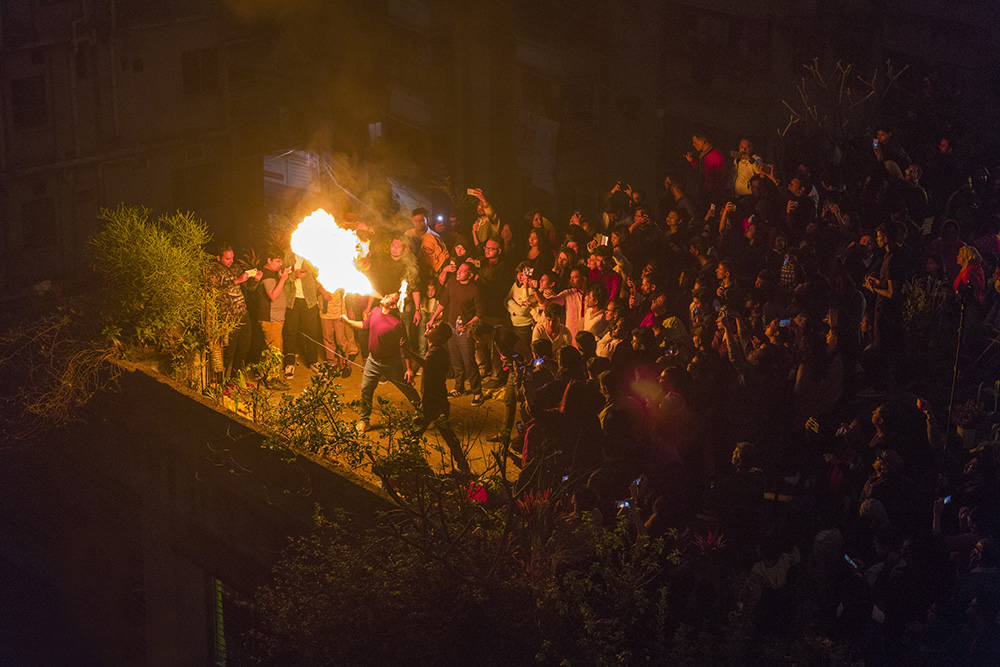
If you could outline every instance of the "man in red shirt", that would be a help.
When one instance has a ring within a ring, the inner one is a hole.
[[[684,155],[689,162],[702,176],[702,204],[706,205],[712,203],[720,205],[725,195],[726,179],[726,167],[724,158],[718,150],[714,148],[706,134],[702,132],[695,132],[692,137],[692,145],[697,154],[688,153]]]
[[[393,383],[417,409],[421,403],[420,395],[410,383],[414,376],[409,359],[404,359],[401,346],[406,339],[406,331],[396,306],[400,293],[392,293],[382,298],[379,308],[372,311],[368,319],[362,322],[350,320],[345,313],[340,317],[353,328],[367,331],[369,354],[364,366],[362,378],[360,419],[356,425],[358,432],[368,431],[374,393],[380,379],[384,377]]]

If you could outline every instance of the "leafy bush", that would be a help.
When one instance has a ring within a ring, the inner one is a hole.
[[[160,350],[173,350],[184,341],[190,348],[194,339],[202,343],[231,331],[232,327],[220,322],[215,291],[208,288],[205,277],[213,259],[202,248],[211,238],[206,225],[192,214],[179,212],[152,218],[150,209],[122,205],[114,209],[102,209],[98,218],[105,223],[91,241],[96,268],[101,273],[106,291],[104,309],[105,330],[117,335],[117,342],[152,346]]]

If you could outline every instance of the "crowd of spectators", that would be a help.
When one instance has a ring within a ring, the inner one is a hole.
[[[359,227],[376,240],[370,270],[379,293],[391,293],[403,278],[412,286],[400,314],[413,351],[426,352],[426,326],[439,321],[450,325],[451,398],[471,392],[475,407],[494,397],[506,403],[504,427],[492,439],[521,471],[519,484],[543,489],[568,483],[579,506],[609,524],[625,500],[641,513],[642,529],[655,536],[673,528],[710,527],[726,536],[734,570],[748,577],[743,601],[762,633],[781,633],[806,612],[821,631],[850,644],[874,664],[906,658],[933,664],[992,660],[997,656],[1000,603],[999,480],[993,446],[965,447],[953,434],[945,391],[954,358],[960,368],[988,368],[1000,318],[1000,180],[981,171],[969,176],[946,138],[915,162],[891,132],[883,129],[839,166],[800,164],[782,178],[746,138],[725,154],[703,133],[694,133],[688,161],[697,174],[671,173],[655,195],[619,182],[606,194],[600,212],[575,211],[563,225],[536,211],[510,218],[493,207],[482,189],[467,190],[476,216],[414,210],[406,233]],[[370,298],[320,292],[314,303],[364,319],[372,305]],[[332,364],[367,353],[366,342],[332,330],[326,338]],[[706,619],[703,603],[677,604],[680,617]],[[295,336],[283,346],[294,372]],[[271,288],[288,275],[271,266]],[[679,574],[675,590],[698,585]]]

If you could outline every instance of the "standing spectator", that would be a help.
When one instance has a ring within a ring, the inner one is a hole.
[[[399,296],[398,292],[384,296],[381,300],[379,308],[373,310],[368,318],[362,322],[349,319],[345,313],[341,317],[346,323],[355,329],[368,331],[369,353],[363,370],[361,390],[361,408],[356,428],[359,432],[363,433],[369,430],[373,396],[380,380],[384,378],[393,383],[417,409],[420,405],[420,395],[410,384],[414,376],[409,359],[403,356],[402,349],[406,334],[396,306]]]
[[[534,228],[529,231],[527,238],[527,248],[525,259],[531,266],[535,272],[540,273],[544,271],[548,271],[553,260],[553,254],[551,247],[543,230]]]
[[[622,289],[622,282],[621,275],[614,268],[612,258],[612,251],[610,247],[606,246],[599,246],[594,250],[593,255],[596,259],[596,267],[590,271],[589,280],[591,284],[598,282],[602,282],[608,291],[609,299],[613,299],[617,297]]]
[[[438,297],[439,285],[436,279],[429,279],[424,286],[423,295],[421,302],[421,321],[425,323],[429,322],[439,303]],[[423,327],[417,327],[418,335],[418,350],[421,355],[426,355],[427,347],[426,335],[419,333]]]
[[[892,132],[886,129],[878,129],[873,144],[873,151],[877,161],[883,163],[891,161],[901,170],[910,164],[910,159],[906,152],[898,142],[892,140]]]
[[[483,303],[483,320],[496,326],[508,324],[506,304],[506,296],[514,279],[514,271],[505,258],[500,239],[490,239],[483,244],[484,259],[481,264],[477,281],[480,287]],[[482,362],[481,366],[485,373],[494,375],[490,388],[502,386],[506,381],[506,375],[499,366],[499,359],[491,355],[488,348],[478,350]]]
[[[411,251],[425,267],[427,272],[433,275],[438,273],[448,260],[449,254],[447,247],[442,239],[432,230],[428,226],[426,208],[416,208],[411,213],[412,228],[405,233],[405,237],[409,242]]]
[[[319,295],[319,306],[326,361],[330,366],[340,369],[342,377],[346,378],[351,375],[351,362],[357,357],[358,347],[355,341],[353,331],[347,328],[345,323],[340,317],[346,313],[345,293],[342,287],[330,293],[322,285],[318,285]]]
[[[720,152],[714,148],[706,133],[698,131],[692,135],[692,145],[696,153],[689,152],[685,154],[686,159],[702,176],[701,188],[702,186],[701,199],[703,204],[714,203],[720,203],[724,195],[726,184],[726,171],[725,162]]]
[[[528,273],[530,266],[527,262],[522,262],[517,268],[516,277],[507,294],[506,301],[507,309],[514,332],[526,347],[530,349],[532,331],[535,324],[535,320],[532,313],[537,304],[536,298],[530,284]]]
[[[209,273],[209,282],[220,290],[219,299],[219,307],[220,315],[238,321],[236,328],[231,332],[223,349],[223,378],[229,377],[233,370],[243,371],[245,359],[249,351],[251,340],[251,331],[247,305],[240,285],[253,278],[258,284],[264,275],[260,270],[251,269],[241,273],[234,265],[234,251],[231,245],[223,243],[220,247],[216,262]]]
[[[541,294],[537,295],[538,302],[543,308],[550,303],[554,303],[564,307],[566,327],[574,340],[577,333],[583,328],[584,304],[584,298],[587,287],[587,280],[582,267],[576,266],[570,272],[570,287],[548,298]]]
[[[455,380],[454,388],[450,395],[456,397],[464,394],[466,380],[468,380],[470,390],[474,394],[473,405],[480,405],[486,400],[482,394],[481,376],[476,362],[474,342],[467,332],[467,327],[483,317],[483,304],[481,291],[474,278],[473,265],[469,262],[464,262],[456,268],[447,267],[448,277],[439,305],[432,316],[428,326],[437,320],[441,313],[445,313],[445,321],[450,324],[454,332],[448,343]]]
[[[423,289],[421,285],[417,259],[406,246],[401,238],[394,238],[390,241],[388,257],[376,255],[373,262],[373,283],[378,293],[385,294],[399,291],[403,280],[407,281],[407,293],[402,307],[401,317],[407,332],[407,339],[419,347],[422,340],[422,334],[420,324],[422,316],[421,305]]]
[[[317,360],[316,340],[320,337],[317,292],[316,271],[302,256],[289,252],[285,256],[284,263],[293,269],[285,284],[286,300],[286,308],[285,323],[283,331],[285,376],[289,380],[294,376],[297,352],[304,366],[311,368]]]
[[[951,141],[945,137],[939,141],[938,150],[928,164],[925,180],[933,212],[940,213],[943,209],[950,195],[962,186],[962,167],[955,155]]]
[[[528,212],[525,216],[525,221],[527,222],[530,229],[538,230],[543,236],[548,248],[550,249],[556,246],[556,238],[555,229],[551,221],[542,215],[539,211],[534,210]]]
[[[751,178],[760,174],[763,162],[760,156],[753,154],[753,144],[749,139],[745,138],[740,140],[738,152],[734,159],[735,173],[733,188],[736,197],[748,197],[753,194],[750,185]]]
[[[503,224],[500,220],[492,206],[487,202],[482,189],[469,189],[470,194],[478,199],[477,210],[477,219],[473,224],[473,243],[478,248],[492,238],[503,245],[503,249],[508,253],[512,250],[511,245],[512,233],[509,225]]]
[[[602,282],[590,286],[584,300],[584,312],[582,324],[582,330],[589,331],[598,339],[602,338],[608,327],[609,323],[605,315],[605,309],[607,305],[607,291]]]
[[[882,225],[877,228],[876,239],[879,247],[885,251],[877,279],[869,275],[865,281],[865,287],[875,295],[872,350],[881,373],[892,381],[891,371],[900,369],[902,357],[902,268],[899,264],[896,251],[898,234],[895,225]]]
[[[435,424],[439,432],[452,453],[454,463],[460,471],[467,474],[471,472],[464,450],[449,421],[450,413],[446,383],[447,372],[450,362],[447,344],[452,335],[452,331],[448,323],[438,322],[427,328],[426,336],[429,346],[426,356],[413,355],[412,361],[423,368],[420,428],[415,434],[417,438],[424,433],[431,423]]]
[[[266,258],[258,295],[257,317],[263,332],[265,343],[272,353],[281,358],[283,347],[282,331],[286,313],[286,302],[285,285],[293,266],[283,267],[283,251],[271,249]],[[262,380],[268,388],[285,391],[291,387],[280,378],[266,377]]]

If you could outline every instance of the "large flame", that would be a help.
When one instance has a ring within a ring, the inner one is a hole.
[[[310,262],[318,271],[317,279],[327,291],[332,292],[341,287],[346,293],[363,294],[374,294],[374,290],[368,277],[358,269],[358,262],[369,253],[369,243],[361,241],[355,232],[341,227],[337,224],[333,216],[321,208],[306,216],[291,235],[291,248],[293,252]]]

